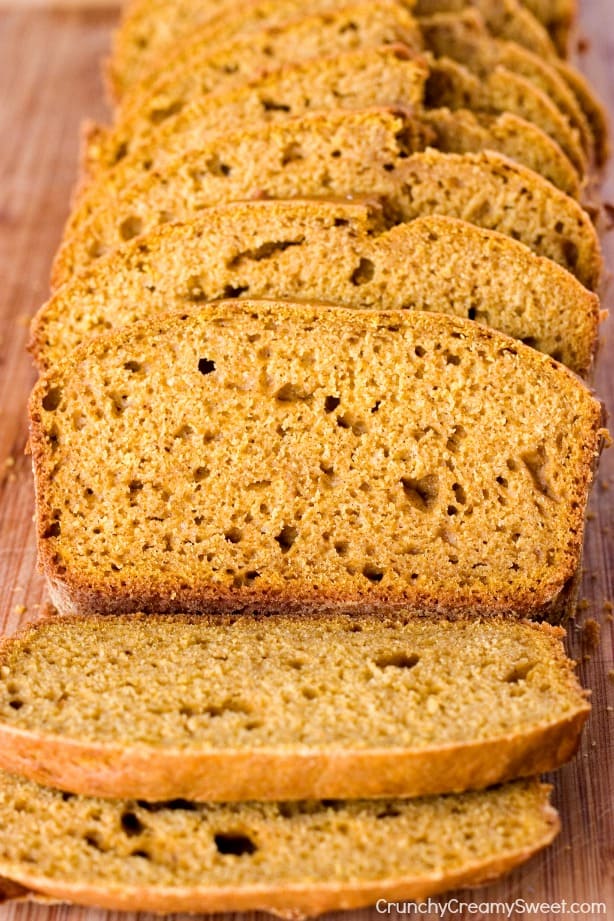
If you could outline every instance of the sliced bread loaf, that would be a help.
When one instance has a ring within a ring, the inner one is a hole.
[[[399,155],[408,155],[432,146],[444,152],[463,153],[490,150],[496,151],[539,173],[572,197],[578,197],[580,192],[579,174],[556,143],[536,126],[508,113],[496,116],[464,110],[432,109],[417,115],[399,108],[379,107],[363,110],[328,110],[249,129],[238,129],[222,137],[199,139],[196,131],[185,139],[185,153],[205,148],[213,164],[218,156],[224,163],[227,151],[241,144],[247,152],[247,146],[259,146],[252,156],[265,163],[276,160],[280,169],[292,168],[293,156],[279,152],[301,149],[301,159],[319,158],[319,166],[311,159],[311,169],[317,169],[334,154],[370,163],[389,163]],[[142,157],[137,155],[125,159],[96,182],[88,183],[75,198],[63,236],[68,238],[84,225],[98,209],[109,207],[110,201],[128,186],[147,177],[156,162],[160,167],[171,155],[166,156],[164,150],[150,146]],[[301,194],[300,185],[291,194]]]
[[[441,56],[430,65],[426,89],[426,105],[432,107],[467,108],[494,113],[511,112],[537,125],[559,144],[581,176],[587,175],[588,161],[577,134],[565,117],[547,95],[528,79],[501,66],[497,66],[492,70],[478,77],[457,61]]]
[[[281,198],[296,196],[378,196],[384,199],[397,223],[432,214],[454,217],[515,237],[538,253],[560,263],[589,288],[596,288],[601,276],[601,251],[595,228],[579,204],[536,174],[494,153],[449,155],[432,150],[408,156],[401,136],[387,158],[363,159],[358,153],[365,148],[358,137],[346,147],[335,146],[323,157],[317,140],[313,158],[297,139],[282,147],[273,147],[267,135],[242,134],[181,157],[161,171],[149,173],[93,213],[87,223],[63,242],[53,266],[53,283],[57,286],[119,245],[166,222],[189,220],[213,203],[259,197]],[[313,149],[313,135],[302,135]]]
[[[0,768],[72,793],[159,801],[180,798],[211,802],[412,796],[466,791],[555,769],[574,754],[590,707],[561,645],[562,629],[514,622],[469,620],[453,622],[370,615],[328,615],[310,618],[242,616],[143,618],[125,617],[52,619],[0,643]]]
[[[246,126],[283,119],[320,109],[354,109],[372,105],[400,105],[411,109],[422,106],[428,69],[426,61],[401,43],[369,48],[360,48],[323,58],[309,59],[282,67],[249,83],[225,92],[212,93],[194,101],[162,123],[147,142],[137,137],[134,144],[129,133],[124,133],[121,129],[97,132],[95,142],[87,147],[84,166],[89,175],[96,176],[115,166],[135,150],[151,157],[151,149],[177,153],[187,150],[190,130],[202,138],[208,133],[224,134],[242,124]]]
[[[422,46],[422,36],[416,22],[396,0],[377,0],[377,2],[361,3],[239,36],[212,48],[210,37],[195,40],[160,63],[156,78],[142,84],[139,93],[129,97],[120,108],[113,131],[116,142],[128,151],[142,144],[154,133],[159,125],[205,94],[243,84],[260,71],[273,69],[290,62],[362,46],[401,42],[418,51]],[[460,15],[441,14],[423,22],[426,42],[438,56],[449,55],[483,76],[502,65],[523,75],[551,98],[575,127],[583,131],[582,139],[590,146],[588,125],[572,92],[558,73],[546,63],[519,46],[492,40],[477,12],[472,10]],[[556,140],[565,142],[571,135],[559,116],[554,127],[549,114],[544,126],[550,134],[555,126],[564,134]],[[531,119],[541,114],[531,108]]]
[[[214,912],[261,909],[294,919],[373,904],[379,899],[421,900],[447,889],[487,882],[519,865],[552,841],[559,829],[558,815],[549,804],[550,788],[535,781],[521,781],[481,792],[413,800],[314,801],[301,803],[194,804],[184,800],[152,805],[139,801],[74,797],[4,774],[0,775],[0,875],[28,889],[35,896],[119,910]]]
[[[476,319],[551,354],[584,376],[590,369],[597,339],[600,302],[569,273],[552,261],[535,256],[528,248],[509,238],[451,218],[426,216],[388,230],[380,205],[329,200],[304,201],[295,199],[250,201],[210,207],[205,217],[183,225],[170,224],[125,244],[61,287],[34,319],[30,348],[39,367],[53,367],[89,337],[169,310],[182,310],[186,305],[230,296],[275,297],[334,302],[354,307],[428,310]]]
[[[96,339],[40,379],[31,396],[31,441],[36,485],[39,558],[59,610],[72,613],[202,612],[253,607],[290,613],[328,609],[357,613],[376,603],[385,610],[456,615],[479,609],[484,616],[504,612],[560,619],[568,610],[581,552],[586,501],[603,436],[601,406],[573,373],[535,350],[470,321],[413,311],[359,311],[330,306],[248,300],[216,303],[140,324]]]
[[[533,83],[548,96],[576,131],[586,154],[592,153],[593,141],[588,120],[572,90],[550,60],[546,60],[516,43],[493,38],[479,13],[474,7],[459,13],[442,13],[419,19],[427,48],[437,57],[447,56],[463,64],[479,76],[486,75],[499,66],[525,77]]]
[[[557,71],[575,96],[590,127],[599,164],[603,165],[607,158],[607,126],[604,111],[584,77],[567,63],[555,57],[537,43],[531,41],[532,29],[536,24],[531,15],[527,24],[527,11],[514,0],[506,2],[481,0],[477,4],[462,0],[456,2],[439,0],[434,4],[425,0],[420,8],[429,12],[439,9],[451,10],[457,15],[471,13],[479,15],[482,21],[486,17],[490,31],[523,47],[529,47],[543,63],[548,58],[548,69]],[[296,0],[254,0],[237,6],[236,1],[229,6],[223,5],[218,13],[196,28],[193,39],[184,40],[178,49],[171,43],[156,61],[156,66],[146,73],[142,82],[135,85],[127,96],[147,94],[152,84],[159,76],[159,68],[174,68],[194,43],[201,50],[207,48],[211,49],[240,35],[258,31],[264,27],[278,25],[304,15],[331,11],[331,0],[308,0],[297,9]],[[523,63],[516,52],[514,56],[515,66],[511,67],[508,58],[508,69],[519,68],[519,72],[538,81],[544,79],[544,68],[540,72],[532,64],[529,72],[526,58]],[[548,40],[539,24],[537,30],[548,46]],[[145,31],[139,39],[147,42],[145,22]],[[121,42],[125,36],[122,31],[117,38]],[[561,103],[560,85],[556,97]],[[125,104],[132,105],[128,98]]]
[[[266,23],[273,25],[303,16],[336,8],[340,4],[325,0],[255,0],[241,3],[236,0],[136,0],[125,11],[121,27],[115,35],[112,58],[109,67],[109,79],[114,97],[119,98],[145,76],[156,69],[160,61],[178,42],[191,36],[198,27],[203,29],[202,36],[216,40],[232,32],[252,30]],[[457,11],[471,5],[478,8],[492,32],[529,48],[545,58],[555,55],[554,46],[546,30],[518,0],[418,0],[417,4],[409,0],[400,0],[403,6],[426,15],[446,10]],[[228,20],[232,23],[229,33]]]
[[[493,35],[520,44],[544,58],[552,58],[556,56],[556,49],[548,32],[545,28],[521,0],[415,0],[414,13],[421,16],[444,12],[459,12],[468,8],[474,8],[478,10]]]
[[[212,43],[209,35],[173,49],[150,76],[139,84],[138,89],[124,99],[116,115],[114,133],[124,132],[128,146],[134,146],[165,120],[177,114],[190,102],[212,91],[219,92],[247,83],[259,74],[298,61],[363,47],[401,43],[417,52],[423,49],[422,32],[416,21],[397,0],[359,0],[352,4],[264,28],[254,32],[235,35],[224,42]]]

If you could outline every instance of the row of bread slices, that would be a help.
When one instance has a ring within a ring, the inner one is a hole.
[[[559,826],[545,787],[532,778],[572,757],[589,707],[562,647],[563,632],[522,618],[563,619],[574,607],[588,493],[604,435],[601,407],[580,379],[591,371],[599,320],[600,246],[591,218],[582,206],[608,150],[605,118],[589,87],[562,55],[573,18],[571,0],[421,0],[417,3],[266,0],[132,0],[117,34],[110,73],[117,104],[113,126],[88,131],[83,178],[53,271],[54,294],[34,321],[31,347],[42,376],[31,398],[31,422],[40,560],[59,610],[80,617],[48,621],[3,644],[0,660],[0,866],[8,897],[35,895],[109,907],[164,911],[266,909],[295,916],[431,894],[496,878],[551,842]]]

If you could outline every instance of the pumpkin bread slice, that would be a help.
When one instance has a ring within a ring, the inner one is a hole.
[[[30,347],[39,368],[52,367],[90,337],[160,313],[224,297],[281,297],[301,300],[332,301],[357,308],[421,309],[476,319],[552,355],[583,376],[589,373],[596,346],[600,312],[598,299],[557,263],[534,255],[527,247],[510,238],[449,217],[425,217],[388,229],[381,205],[367,202],[264,200],[212,206],[204,216],[186,224],[168,224],[122,246],[67,282],[39,312],[33,323]]]
[[[458,155],[429,150],[408,156],[401,137],[387,158],[366,159],[361,156],[361,138],[347,148],[335,147],[323,158],[317,141],[313,157],[306,156],[299,138],[281,148],[270,145],[269,136],[241,134],[229,141],[186,154],[160,171],[151,172],[94,212],[86,224],[65,240],[57,255],[53,270],[53,284],[58,286],[117,246],[164,223],[194,219],[206,206],[227,201],[254,198],[377,196],[385,199],[391,216],[399,223],[432,214],[454,217],[510,235],[571,271],[588,288],[595,289],[599,284],[602,261],[598,237],[589,216],[577,203],[542,177],[497,154],[489,152]]]
[[[331,156],[365,160],[373,164],[390,162],[398,157],[422,151],[431,146],[443,152],[466,153],[490,150],[498,152],[537,172],[572,197],[578,198],[581,190],[578,174],[558,145],[535,125],[508,113],[496,116],[464,110],[432,109],[416,114],[397,107],[374,107],[366,109],[321,111],[265,125],[235,130],[226,135],[199,137],[198,125],[184,140],[184,149],[178,152],[165,152],[160,146],[144,148],[143,154],[126,158],[97,181],[82,187],[74,197],[73,208],[65,226],[64,238],[70,237],[85,224],[97,210],[110,206],[110,202],[129,185],[146,178],[149,173],[183,154],[194,156],[204,147],[213,167],[218,158],[225,163],[225,152],[237,145],[258,145],[256,156],[266,162],[277,157],[280,170],[292,169],[291,163],[315,157],[324,162]],[[292,194],[301,194],[298,186]]]
[[[181,314],[147,320],[93,340],[40,379],[31,397],[31,440],[36,490],[39,558],[57,608],[65,613],[200,612],[244,609],[301,613],[331,609],[355,613],[372,608],[457,616],[479,609],[484,616],[509,613],[561,619],[568,613],[579,565],[588,492],[604,436],[601,405],[574,374],[538,351],[471,321],[419,311],[350,310],[334,306],[238,300],[185,309]]]
[[[514,868],[551,843],[559,829],[559,817],[549,803],[550,788],[535,781],[520,781],[486,791],[412,800],[394,799],[285,803],[195,804],[183,799],[151,806],[141,800],[112,800],[70,796],[6,774],[0,774],[0,875],[0,894],[45,898],[116,910],[171,912],[214,912],[258,909],[293,918],[314,916],[327,911],[372,905],[378,900],[421,900],[447,889],[487,882]]]
[[[506,621],[435,621],[419,618],[332,614],[307,618],[243,616],[99,617],[48,620],[0,643],[0,766],[5,770],[72,793],[162,801],[180,798],[210,802],[416,796],[464,791],[553,770],[574,754],[590,707],[563,649],[560,628]]]

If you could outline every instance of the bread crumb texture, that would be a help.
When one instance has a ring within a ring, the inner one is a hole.
[[[315,608],[376,600],[456,613],[482,603],[484,610],[543,611],[556,604],[578,568],[587,491],[601,443],[602,407],[573,375],[536,351],[474,324],[434,314],[346,310],[321,306],[246,301],[215,304],[99,339],[40,381],[30,402],[41,558],[52,583],[69,593],[64,607],[163,609],[254,601]]]
[[[26,886],[34,881],[39,893],[69,893],[78,901],[94,901],[103,907],[163,908],[268,907],[267,894],[276,894],[278,907],[303,907],[315,913],[329,907],[368,904],[376,892],[393,890],[410,898],[441,890],[450,880],[479,880],[518,863],[552,839],[559,823],[548,803],[549,788],[533,781],[510,784],[484,792],[413,800],[345,801],[222,805],[196,804],[181,800],[153,805],[137,801],[105,800],[64,794],[0,773],[0,874]]]
[[[466,742],[528,731],[586,710],[586,699],[576,680],[571,661],[565,658],[559,629],[510,621],[462,621],[437,623],[419,618],[328,615],[310,618],[241,616],[148,618],[116,617],[50,621],[28,629],[20,638],[5,641],[0,650],[0,721],[27,731],[57,735],[83,742],[117,742],[128,748],[141,744],[195,750],[298,746],[405,749]]]

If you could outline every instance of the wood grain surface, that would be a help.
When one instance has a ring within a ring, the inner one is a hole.
[[[0,12],[0,463],[0,630],[12,634],[25,620],[37,618],[45,601],[44,585],[36,571],[32,487],[29,459],[23,455],[27,437],[26,401],[35,377],[25,350],[28,320],[46,297],[49,266],[64,221],[77,168],[79,127],[83,118],[103,118],[105,113],[99,63],[107,52],[115,15],[112,11],[76,9],[33,9],[23,0]],[[545,909],[525,913],[513,909],[510,918],[614,918],[614,662],[613,657],[614,629],[610,600],[614,600],[614,452],[613,448],[604,455],[589,515],[581,609],[568,634],[570,653],[579,660],[582,683],[592,689],[593,713],[578,758],[556,775],[554,800],[562,815],[563,832],[553,847],[507,879],[473,893],[453,894],[467,901],[514,902],[602,902],[600,914],[586,907],[574,914]],[[584,51],[579,61],[614,114],[614,19],[611,0],[580,0]],[[116,921],[115,914],[64,906],[10,905],[0,906],[0,921]],[[604,341],[594,382],[598,394],[614,410],[614,340],[610,321],[603,326]],[[591,648],[582,624],[593,617],[602,627],[598,648]],[[604,234],[607,264],[614,268],[614,234]],[[505,917],[500,914],[464,911],[447,917],[466,918]],[[354,913],[345,921],[376,921],[375,910]],[[604,186],[605,199],[614,202],[614,182],[611,176]],[[440,917],[435,910],[419,917]]]

